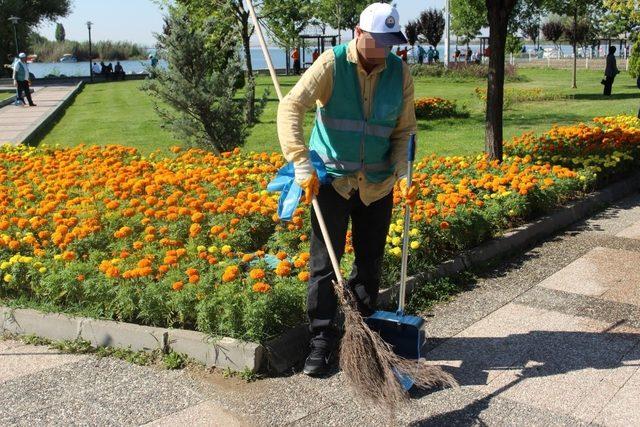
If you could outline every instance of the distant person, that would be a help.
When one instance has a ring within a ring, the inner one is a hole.
[[[30,74],[26,60],[26,54],[22,51],[18,56],[19,60],[14,62],[13,73],[14,86],[17,88],[17,99],[24,105],[24,98],[22,94],[23,92],[30,106],[36,106],[31,98],[30,85],[31,83],[30,78]]]
[[[298,49],[297,47],[293,49],[291,56],[293,60],[294,73],[297,75],[301,74],[300,73],[300,54]]]
[[[468,48],[466,52],[466,54],[465,59],[467,63],[468,63],[472,62],[473,58],[473,53],[471,49],[472,48]]]
[[[615,46],[611,46],[608,54],[606,58],[605,79],[601,82],[604,86],[604,90],[603,94],[606,96],[610,96],[612,92],[612,87],[616,76],[620,72],[617,67],[615,55],[616,50],[617,50]]]
[[[438,63],[440,58],[439,55],[439,51],[436,49],[434,49],[433,60],[436,63]]]
[[[125,78],[125,72],[122,66],[119,61],[118,61],[115,67],[114,74],[114,80],[119,80],[117,79],[124,80]]]
[[[425,57],[427,53],[421,45],[418,45],[418,63],[423,65]]]
[[[402,51],[401,49],[401,54],[400,56],[405,63],[409,62],[408,61],[408,47],[405,47]]]
[[[157,65],[159,60],[158,59],[155,55],[151,55],[150,57],[151,63],[151,65],[154,69]]]
[[[113,73],[114,69],[113,68],[113,64],[111,63],[109,63],[106,68],[107,75],[107,79],[113,79],[114,77]]]
[[[434,50],[432,46],[429,46],[429,48],[427,52],[427,60],[428,64],[432,64],[433,63],[434,55]]]
[[[100,75],[106,76],[107,70],[107,68],[104,62],[102,60],[100,63]]]
[[[100,65],[99,65],[95,62],[94,61],[92,68],[93,74],[98,75],[101,73],[101,69]]]
[[[315,62],[318,58],[319,57],[319,53],[318,49],[315,49],[312,55],[312,60],[315,64]]]
[[[461,52],[457,47],[454,53],[454,60],[456,63],[458,62],[461,55]]]

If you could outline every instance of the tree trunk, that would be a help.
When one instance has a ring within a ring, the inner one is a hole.
[[[247,97],[246,118],[247,124],[251,125],[255,123],[255,85],[253,84],[254,78],[252,66],[250,44],[249,21],[248,23],[249,15],[247,12],[243,17],[242,26],[242,39],[245,56],[246,69],[247,75],[247,83],[245,86],[249,92]]]
[[[574,39],[572,43],[573,51],[573,67],[572,86],[573,90],[577,88],[577,35],[578,13],[577,7],[574,11],[573,22],[573,31]]]
[[[492,159],[496,159],[501,162],[503,155],[503,114],[505,66],[505,49],[507,33],[508,20],[516,0],[504,0],[500,1],[486,0],[490,27],[489,46],[490,50],[487,94],[486,117],[485,151]]]

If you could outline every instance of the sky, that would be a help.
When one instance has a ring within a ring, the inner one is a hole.
[[[73,9],[69,16],[60,20],[66,30],[66,38],[70,40],[88,40],[86,21],[93,21],[92,34],[92,40],[132,41],[150,47],[154,45],[153,33],[161,31],[162,27],[162,12],[157,4],[150,0],[73,0]],[[402,24],[416,17],[422,10],[432,7],[442,8],[445,0],[395,0],[401,17]],[[55,39],[55,23],[46,23],[40,26],[39,31],[42,35],[50,39]]]

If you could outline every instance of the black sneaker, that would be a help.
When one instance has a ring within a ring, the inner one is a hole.
[[[314,337],[311,341],[311,350],[305,362],[303,373],[310,376],[325,376],[328,372],[333,358],[335,338],[327,338],[321,335]]]

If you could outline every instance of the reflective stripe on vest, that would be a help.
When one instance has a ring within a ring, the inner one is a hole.
[[[335,130],[342,131],[359,132],[364,131],[365,134],[383,138],[389,138],[393,132],[394,128],[377,125],[372,125],[363,120],[337,119],[338,118],[327,117],[323,115],[320,109],[318,109],[316,115],[316,119],[318,123],[328,128]]]

